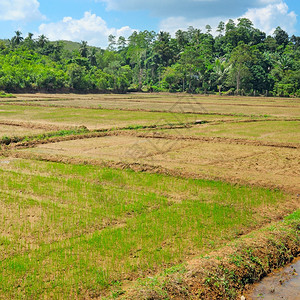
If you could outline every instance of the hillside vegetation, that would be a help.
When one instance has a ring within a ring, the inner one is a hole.
[[[263,32],[253,26],[250,20],[242,18],[235,23],[231,19],[226,24],[221,21],[217,29],[217,36],[211,35],[212,29],[208,24],[205,32],[190,26],[186,31],[178,30],[174,38],[167,32],[156,33],[151,31],[134,32],[127,40],[123,37],[109,36],[109,43],[106,50],[88,46],[87,42],[83,41],[79,44],[65,41],[51,42],[43,35],[36,38],[30,32],[25,39],[20,31],[16,31],[14,36],[8,41],[0,41],[0,90],[12,92],[52,91],[101,92],[114,92],[123,93],[129,90],[146,91],[162,91],[200,93],[237,94],[245,95],[300,96],[300,37],[288,35],[283,29],[277,27],[272,36],[268,36]]]

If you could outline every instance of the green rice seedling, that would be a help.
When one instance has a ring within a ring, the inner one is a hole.
[[[17,159],[5,164],[0,164],[0,229],[3,233],[0,242],[0,249],[2,256],[0,263],[0,297],[11,298],[75,297],[94,297],[105,296],[109,289],[114,289],[115,283],[149,274],[154,274],[158,271],[181,263],[189,257],[205,254],[231,240],[241,231],[248,231],[260,224],[265,223],[265,210],[280,214],[280,207],[289,197],[282,192],[230,184],[216,181],[189,179],[156,174],[138,173],[128,170],[119,170],[87,165],[74,165]]]

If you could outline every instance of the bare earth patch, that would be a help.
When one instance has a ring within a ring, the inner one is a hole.
[[[168,135],[190,137],[216,137],[248,139],[256,141],[262,141],[280,143],[296,143],[300,144],[300,121],[276,121],[272,121],[268,120],[263,121],[247,122],[248,121],[232,122],[227,122],[227,121],[216,123],[210,123],[192,126],[193,127],[178,129],[170,129],[154,130],[158,133]]]
[[[82,159],[89,159],[101,161],[110,161],[126,163],[136,163],[165,168],[171,170],[177,171],[188,176],[223,179],[235,182],[240,182],[280,188],[295,192],[299,192],[300,180],[300,164],[299,149],[280,148],[264,146],[258,146],[234,144],[227,144],[223,142],[215,143],[195,141],[169,140],[150,138],[140,138],[132,136],[107,136],[107,137],[68,141],[50,144],[39,145],[35,148],[23,150],[23,151],[43,156],[45,159],[49,155],[61,156]]]
[[[6,136],[17,136],[17,137],[21,136],[37,134],[45,132],[46,131],[40,128],[30,128],[27,126],[18,125],[14,124],[10,125],[11,124],[1,124],[1,121],[0,124],[0,138]]]

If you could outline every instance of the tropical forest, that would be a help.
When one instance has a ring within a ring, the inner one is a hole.
[[[262,95],[267,96],[300,97],[300,36],[290,35],[278,26],[271,36],[254,27],[249,19],[241,18],[236,21],[220,22],[216,29],[207,24],[205,31],[191,27],[184,31],[179,29],[174,36],[167,32],[142,31],[133,33],[127,38],[110,35],[108,39],[108,47],[104,49],[94,47],[86,42],[76,43],[65,41],[51,41],[44,35],[35,37],[31,32],[26,35],[16,30],[11,40],[0,40],[0,90],[8,92],[32,92],[125,93],[129,91],[158,92],[185,92],[198,94],[239,95],[255,96]]]

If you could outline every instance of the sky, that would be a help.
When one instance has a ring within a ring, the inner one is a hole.
[[[169,31],[173,36],[178,29],[186,30],[190,26],[204,30],[208,23],[214,30],[221,21],[227,22],[229,18],[235,20],[241,17],[249,18],[255,26],[268,34],[272,34],[278,25],[290,34],[300,35],[300,0],[0,0],[0,39],[11,38],[16,30],[20,30],[25,38],[29,31],[36,37],[42,34],[46,35],[50,40],[56,40],[87,41],[89,45],[106,48],[109,34],[128,37],[135,31],[151,30],[158,31]]]

